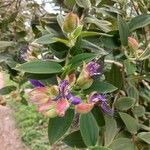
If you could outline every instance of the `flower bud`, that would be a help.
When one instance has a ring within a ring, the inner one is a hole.
[[[67,109],[68,109],[70,105],[68,101],[62,98],[63,99],[59,99],[57,102],[56,107],[56,113],[59,115],[57,116],[63,117],[64,116]]]
[[[43,104],[39,105],[38,110],[38,112],[42,113],[44,116],[48,117],[53,118],[57,116],[56,107],[56,102],[54,101],[49,100],[48,102]]]
[[[75,105],[75,110],[79,113],[84,114],[90,112],[94,106],[94,104],[92,103],[81,103],[77,105]]]
[[[137,50],[139,48],[139,44],[136,39],[135,39],[132,37],[128,37],[128,43],[129,47],[135,50]]]
[[[75,14],[72,12],[71,12],[67,14],[64,20],[63,29],[64,32],[70,33],[74,31],[77,27],[79,24],[79,17]]]
[[[41,88],[36,88],[32,90],[32,91],[28,93],[30,99],[32,103],[39,105],[45,103],[49,100],[49,97],[47,93],[48,91],[46,87],[39,87]]]

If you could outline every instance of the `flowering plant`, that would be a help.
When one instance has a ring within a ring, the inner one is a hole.
[[[54,2],[57,14],[47,14],[42,8],[32,9],[40,5],[27,4],[31,1],[23,2],[28,6],[33,6],[24,12],[30,11],[31,17],[30,19],[20,12],[13,15],[20,15],[15,21],[11,16],[10,23],[7,17],[0,25],[2,28],[1,32],[2,40],[1,42],[4,46],[0,52],[2,68],[10,74],[10,78],[17,83],[17,86],[8,86],[1,89],[0,92],[3,95],[9,94],[22,103],[28,105],[36,105],[37,109],[37,113],[41,113],[45,117],[49,119],[48,128],[48,136],[50,144],[55,147],[60,141],[69,146],[81,149],[87,148],[91,150],[119,150],[123,148],[126,150],[148,150],[150,142],[150,124],[149,120],[150,116],[149,110],[150,102],[150,87],[149,83],[150,59],[150,47],[149,43],[150,39],[149,28],[150,21],[149,8],[149,4],[147,0],[140,1],[139,4],[132,0],[127,1],[87,0],[63,0]],[[27,26],[21,28],[18,26],[21,13],[26,20]],[[5,31],[9,32],[8,37],[5,37]],[[12,20],[15,26],[10,27]],[[19,4],[22,11],[24,5]],[[2,41],[9,38],[9,42]],[[31,25],[28,29],[28,20]],[[17,8],[17,4],[11,8]],[[7,29],[3,28],[7,23]],[[5,16],[4,13],[0,16]],[[14,36],[14,41],[11,40]],[[23,31],[19,32],[22,28]],[[12,32],[13,36],[9,33]]]

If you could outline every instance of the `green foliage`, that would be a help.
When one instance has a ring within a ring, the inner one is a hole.
[[[27,105],[27,100],[24,89],[31,87],[27,81],[31,79],[37,79],[49,88],[53,85],[60,86],[60,81],[65,79],[70,81],[69,75],[73,73],[76,78],[71,86],[69,82],[69,87],[72,94],[81,99],[82,103],[94,105],[90,112],[83,114],[73,113],[74,109],[76,110],[76,105],[71,103],[73,98],[67,100],[70,108],[63,117],[50,118],[48,123],[47,119],[36,113],[34,106],[25,106],[22,104],[18,104],[18,111],[16,119],[19,127],[23,130],[24,134],[21,133],[23,141],[29,145],[33,150],[49,150],[48,140],[43,140],[47,136],[46,132],[47,128],[50,145],[57,149],[57,144],[62,141],[68,145],[69,149],[76,148],[85,148],[96,150],[136,150],[144,150],[149,148],[149,138],[150,124],[149,119],[150,113],[150,78],[150,34],[149,30],[150,18],[150,8],[149,1],[145,0],[139,2],[135,1],[85,0],[53,0],[48,2],[57,13],[49,12],[45,11],[46,0],[39,4],[35,1],[19,1],[21,0],[6,2],[5,0],[1,0],[0,5],[0,70],[7,72],[10,76],[10,80],[14,80],[13,84],[0,89],[0,94],[4,96],[8,94],[11,96],[14,90],[23,99],[20,101]],[[76,18],[73,22],[76,24],[69,33],[63,30],[65,17],[71,11]],[[94,61],[100,65],[98,72],[93,74],[87,68],[83,68],[83,63],[87,64],[91,61]],[[52,100],[57,106],[57,100],[62,94],[59,88],[59,94],[52,97],[49,91],[45,94],[49,94],[49,100]],[[102,95],[100,100],[90,101],[91,95],[97,92]],[[79,78],[89,86],[87,89],[83,90],[82,86],[77,86],[77,82]],[[106,111],[109,107],[115,113],[110,113]],[[106,101],[102,97],[106,96]],[[69,91],[65,90],[65,94]]]

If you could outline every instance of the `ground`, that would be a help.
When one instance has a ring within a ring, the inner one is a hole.
[[[1,121],[0,126],[0,150],[27,150],[27,149],[23,143],[22,142],[19,136],[19,132],[15,125],[15,123],[14,119],[12,115],[13,114],[11,109],[7,106],[1,106],[0,104],[0,123]]]

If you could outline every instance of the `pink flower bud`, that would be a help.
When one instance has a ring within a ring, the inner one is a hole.
[[[135,50],[137,50],[139,48],[139,44],[136,39],[135,39],[132,37],[128,37],[128,43],[129,47]]]
[[[46,87],[38,87],[40,88],[35,88],[30,92],[28,94],[30,99],[32,103],[39,105],[40,104],[46,103],[49,99],[49,97],[47,93],[48,93],[48,91]]]
[[[53,118],[57,116],[56,109],[56,102],[54,101],[49,100],[48,102],[43,104],[39,105],[38,110],[38,112],[42,113],[44,116],[48,117]]]
[[[64,116],[66,111],[69,107],[70,105],[68,101],[62,98],[61,100],[60,98],[57,102],[56,107],[56,111],[58,115],[59,116],[63,117]]]
[[[65,80],[68,80],[70,86],[73,86],[75,84],[76,80],[76,76],[73,72],[72,74],[66,76]]]
[[[84,114],[90,112],[94,106],[94,104],[92,103],[81,103],[75,106],[75,110],[79,113]]]

